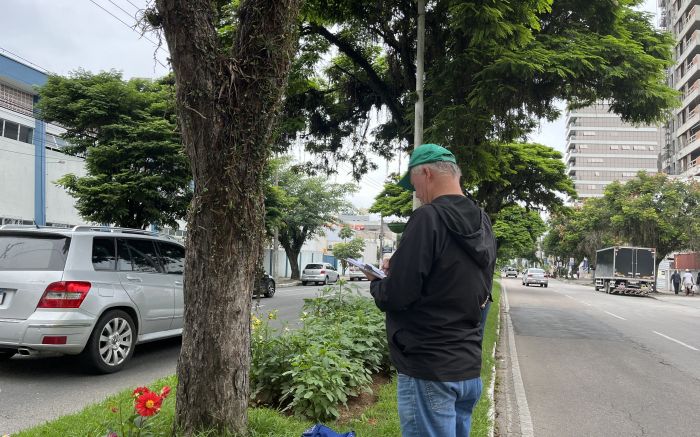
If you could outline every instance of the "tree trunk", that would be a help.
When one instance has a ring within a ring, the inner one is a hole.
[[[276,118],[295,46],[295,26],[300,0],[243,0],[238,10],[238,27],[230,53],[223,53],[215,27],[216,15],[211,0],[156,0],[158,16],[149,20],[162,25],[169,48],[176,80],[178,113],[183,140],[192,168],[195,190],[188,221],[188,235],[184,285],[185,293],[184,331],[178,369],[178,385],[176,409],[176,425],[185,436],[212,429],[219,435],[228,432],[240,435],[247,435],[247,409],[249,397],[250,316],[251,294],[256,263],[262,250],[264,210],[262,173],[268,157],[271,128]]]
[[[290,279],[296,279],[296,280],[300,279],[300,267],[298,261],[301,248],[293,247],[287,245],[283,245],[284,250],[290,264],[291,271],[291,275]]]

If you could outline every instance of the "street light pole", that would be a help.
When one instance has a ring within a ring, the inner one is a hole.
[[[424,99],[424,62],[425,40],[425,0],[417,0],[418,12],[417,44],[416,65],[416,92],[414,132],[414,152],[423,142],[423,131]],[[413,196],[413,208],[414,210],[421,206],[421,203],[414,193]]]

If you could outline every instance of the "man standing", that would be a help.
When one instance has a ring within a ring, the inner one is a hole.
[[[675,270],[670,279],[671,279],[675,293],[677,296],[679,293],[681,277],[678,271],[679,270]]]
[[[436,144],[427,144],[415,149],[410,159],[408,172],[398,184],[415,192],[423,206],[414,211],[404,231],[399,247],[391,259],[387,277],[381,280],[368,274],[371,281],[371,292],[377,306],[386,313],[386,327],[391,359],[398,372],[398,407],[403,437],[463,437],[469,435],[472,411],[481,394],[481,337],[480,333],[481,307],[485,302],[491,289],[496,259],[496,245],[488,216],[470,199],[464,195],[460,183],[461,172],[452,153]]]
[[[685,291],[686,296],[690,295],[692,291],[694,295],[694,293],[692,289],[693,283],[693,278],[692,274],[689,269],[686,269],[684,274],[683,277],[683,283]]]

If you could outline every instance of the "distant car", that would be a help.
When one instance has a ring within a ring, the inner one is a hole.
[[[522,282],[523,285],[528,286],[532,284],[536,284],[542,287],[548,287],[548,280],[543,269],[535,268],[529,268],[524,272]]]
[[[357,280],[359,281],[367,279],[365,275],[359,268],[352,266],[348,268],[349,272],[349,280],[352,281]]]
[[[264,273],[260,279],[258,280],[256,289],[253,293],[254,297],[261,295],[267,298],[271,298],[274,296],[276,289],[276,285],[274,280],[270,274]]]
[[[505,270],[505,277],[509,277],[511,276],[515,278],[517,278],[518,274],[518,270],[512,267],[507,267]]]
[[[314,263],[312,264],[307,264],[303,270],[301,277],[302,285],[306,285],[309,283],[320,283],[326,285],[332,283],[337,282],[339,278],[339,274],[331,264],[327,263]]]

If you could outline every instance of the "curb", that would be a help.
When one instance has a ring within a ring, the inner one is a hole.
[[[287,288],[301,285],[301,282],[294,282],[292,283],[278,283],[276,284],[276,288]]]

